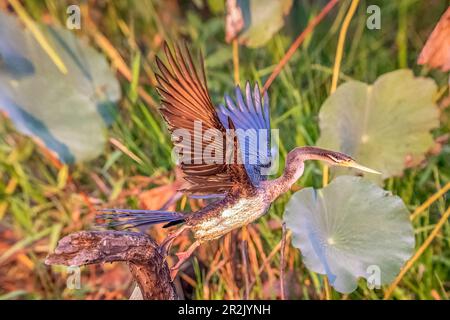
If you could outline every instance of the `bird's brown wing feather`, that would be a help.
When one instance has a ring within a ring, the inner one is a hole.
[[[167,61],[167,66],[158,57],[156,61],[161,75],[157,74],[158,88],[161,98],[162,106],[160,110],[169,127],[171,133],[178,129],[187,130],[191,136],[191,141],[174,140],[175,147],[183,148],[185,155],[187,150],[191,150],[191,161],[180,164],[186,179],[191,185],[182,191],[194,194],[222,194],[228,192],[233,188],[243,187],[244,190],[252,187],[251,183],[244,166],[236,161],[231,163],[224,160],[227,156],[225,140],[226,130],[221,122],[208,94],[207,84],[202,61],[199,75],[187,48],[183,52],[180,47],[175,47],[175,56],[166,44],[164,48]],[[202,134],[209,129],[215,129],[222,134],[222,141],[207,141],[203,138],[200,144],[201,148],[194,148],[194,121],[200,121],[202,126]],[[223,160],[218,164],[212,163],[203,158],[204,151],[207,146],[216,150],[222,150]],[[239,156],[239,149],[237,145],[237,139],[233,140],[233,154],[235,158]]]

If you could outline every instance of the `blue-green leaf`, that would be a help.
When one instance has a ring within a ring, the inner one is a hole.
[[[68,74],[62,74],[28,30],[24,29],[15,17],[0,12],[0,110],[4,111],[13,122],[18,130],[30,136],[56,154],[61,161],[68,163],[92,159],[102,153],[106,140],[106,125],[112,121],[115,102],[119,100],[121,95],[119,83],[110,69],[105,58],[68,30],[44,26],[40,28],[68,69]]]
[[[409,217],[409,212],[400,198],[392,195],[375,184],[360,177],[340,176],[323,189],[317,190],[306,188],[294,194],[287,205],[284,217],[287,227],[293,231],[293,245],[301,251],[305,265],[311,270],[318,273],[327,275],[332,286],[339,292],[346,293],[354,291],[357,287],[357,279],[361,277],[367,279],[371,284],[380,285],[392,282],[402,266],[412,256],[415,241],[413,230]]]

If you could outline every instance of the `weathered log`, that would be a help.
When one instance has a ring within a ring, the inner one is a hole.
[[[80,266],[84,265],[118,261],[123,261],[127,263],[132,274],[140,289],[145,300],[158,299],[172,300],[177,299],[175,288],[171,280],[169,268],[164,258],[160,253],[158,244],[150,237],[142,233],[118,231],[83,231],[70,234],[59,241],[54,253],[49,255],[44,262],[48,265]]]

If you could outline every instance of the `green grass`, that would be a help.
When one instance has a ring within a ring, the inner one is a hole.
[[[214,103],[222,102],[224,92],[231,92],[233,85],[232,47],[224,42],[224,13],[210,11],[205,1],[194,1],[205,6],[200,8],[190,2],[182,2],[179,14],[168,14],[165,1],[103,1],[103,7],[89,7],[99,29],[116,46],[134,74],[131,83],[120,77],[124,97],[119,104],[117,120],[109,130],[109,136],[117,139],[143,161],[139,163],[109,144],[103,155],[91,162],[57,169],[33,141],[15,132],[12,124],[3,117],[0,122],[0,209],[0,256],[0,299],[47,299],[99,297],[95,295],[102,287],[118,295],[101,297],[125,298],[128,288],[123,285],[112,288],[105,281],[93,281],[93,275],[103,276],[103,267],[83,268],[83,291],[72,291],[65,288],[65,277],[62,268],[49,268],[43,264],[43,258],[55,248],[58,239],[71,232],[92,227],[94,215],[80,193],[86,194],[94,205],[116,205],[136,207],[140,204],[137,195],[127,191],[142,187],[132,177],[166,174],[173,179],[170,138],[160,115],[141,101],[137,94],[138,81],[157,100],[157,94],[152,85],[154,57],[158,52],[161,37],[171,40],[186,39],[191,47],[202,50],[205,57],[210,91]],[[416,64],[417,57],[429,34],[448,4],[444,1],[401,0],[395,1],[362,1],[349,29],[342,62],[340,83],[350,78],[372,83],[379,75],[404,67],[413,69],[416,75],[431,76],[441,89],[447,85],[448,75],[438,71],[430,71]],[[288,150],[298,145],[313,145],[319,136],[317,117],[321,105],[328,96],[339,29],[350,1],[342,1],[298,50],[269,90],[273,125],[280,130],[281,164]],[[404,278],[392,296],[396,299],[447,299],[450,291],[450,227],[447,222],[439,235]],[[199,254],[190,276],[197,285],[193,288],[184,282],[186,297],[197,299],[243,298],[243,286],[239,267],[241,263],[239,247],[232,242],[229,253],[230,263],[206,279],[215,249],[224,247],[221,240],[209,245]],[[322,2],[302,1],[297,11],[302,21],[292,21],[264,47],[259,49],[240,48],[240,79],[263,84],[296,35],[318,11]],[[402,177],[387,179],[385,188],[400,196],[412,211],[441,187],[450,181],[450,146],[446,144],[439,155],[429,156],[424,164],[406,171]],[[317,299],[323,297],[323,278],[305,269],[298,251],[291,246],[287,255],[290,299]],[[268,215],[256,222],[254,229],[259,237],[262,250],[267,256],[279,242],[282,235],[279,223],[289,195],[284,195],[273,205]],[[274,287],[278,287],[279,254],[277,253],[255,282],[249,298],[277,298]],[[448,196],[438,199],[414,224],[417,246],[421,244],[450,203]],[[27,0],[23,2],[30,15],[39,22],[48,13],[54,23],[64,23],[66,1],[47,0],[39,3]],[[333,299],[381,299],[384,290],[368,290],[362,280],[357,290],[347,297],[333,291]],[[368,4],[378,4],[382,10],[381,30],[369,30],[365,27],[366,15],[365,10]],[[297,185],[321,187],[321,167],[317,164],[309,164]],[[441,127],[432,133],[436,137],[450,133],[449,107],[441,113]],[[261,263],[261,253],[254,240],[257,259]],[[144,187],[148,190],[156,185],[150,183]],[[234,232],[232,238],[239,239],[239,232]],[[106,188],[100,188],[97,181],[102,181]]]

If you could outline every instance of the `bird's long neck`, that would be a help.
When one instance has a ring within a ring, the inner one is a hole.
[[[285,168],[283,174],[279,178],[272,180],[268,181],[267,190],[270,195],[272,201],[282,194],[288,191],[291,187],[302,175],[304,171],[304,161],[309,160],[319,160],[323,161],[327,159],[327,154],[332,153],[332,152],[327,150],[315,147],[300,147],[302,148],[297,148],[290,152],[295,152],[295,157],[291,158],[288,157],[286,161]]]
[[[304,164],[303,162],[296,166],[286,164],[283,174],[279,178],[266,182],[268,183],[267,190],[270,196],[271,201],[273,201],[277,198],[282,194],[286,193],[296,181],[300,178],[303,173],[304,169]]]

